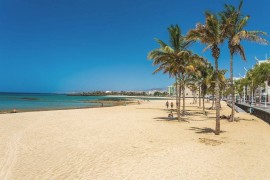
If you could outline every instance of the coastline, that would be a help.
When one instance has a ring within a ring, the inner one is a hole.
[[[4,96],[0,97],[0,110],[0,114],[11,113],[27,112],[36,111],[43,111],[73,109],[91,108],[106,107],[122,105],[126,105],[140,101],[151,100],[170,99],[172,98],[164,97],[142,96],[125,96],[119,95],[97,96],[68,96],[64,94],[55,94],[33,93],[4,93]],[[74,103],[71,105],[66,105],[70,103]],[[28,106],[24,107],[24,105],[25,104]],[[48,104],[51,103],[51,105]]]
[[[49,111],[68,110],[77,109],[81,109],[98,108],[103,108],[117,106],[125,106],[138,103],[137,102],[136,100],[132,101],[128,100],[119,102],[111,101],[105,101],[105,104],[103,100],[96,100],[94,101],[89,101],[89,103],[96,103],[101,105],[99,106],[93,106],[75,107],[57,108],[50,108],[32,109],[16,109],[15,108],[16,112],[13,112],[13,110],[6,111],[4,110],[0,110],[0,114],[12,114],[17,113],[32,112]],[[111,105],[108,105],[109,104]]]

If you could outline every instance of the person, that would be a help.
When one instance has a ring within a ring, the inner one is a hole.
[[[173,102],[171,102],[171,108],[173,108]]]
[[[169,104],[168,100],[166,103],[167,108],[168,110]]]
[[[179,102],[177,100],[176,105],[178,108],[179,106]]]
[[[173,119],[173,112],[171,111],[168,116],[169,118]]]

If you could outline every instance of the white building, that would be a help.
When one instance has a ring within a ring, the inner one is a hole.
[[[185,97],[194,97],[194,96],[198,97],[199,94],[198,91],[194,92],[189,88],[187,86],[185,89]],[[168,90],[167,91],[170,97],[171,96],[176,96],[176,90],[177,92],[176,87],[175,85],[170,85],[172,86],[168,86]],[[182,95],[183,97],[183,93],[182,91]]]
[[[265,82],[265,86],[261,87],[260,87],[257,89],[256,90],[257,93],[255,95],[258,97],[262,96],[262,100],[263,99],[267,96],[267,102],[269,102],[270,100],[269,96],[270,94],[270,86],[268,86],[268,83],[270,82]],[[270,63],[270,61],[267,57],[267,56],[266,54],[266,59],[264,60],[260,60],[255,57],[255,58],[257,62],[256,64],[261,65],[259,64],[266,63]]]
[[[172,85],[170,86],[168,86],[168,91],[167,91],[170,97],[171,96],[175,96],[176,94],[176,87]]]

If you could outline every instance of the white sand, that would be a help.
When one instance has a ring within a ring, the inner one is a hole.
[[[230,123],[225,120],[221,121],[221,129],[225,132],[216,137],[209,128],[215,128],[214,110],[206,117],[201,114],[195,114],[186,118],[191,123],[163,120],[169,113],[164,109],[166,100],[158,100],[135,105],[104,108],[32,112],[13,114],[0,114],[0,180],[11,179],[25,180],[34,179],[54,179],[58,180],[67,179],[171,179],[270,179],[270,125],[254,117],[244,113],[236,113],[242,121]],[[223,114],[229,115],[229,109],[223,103]],[[188,110],[192,109],[199,113],[201,109],[191,107],[188,101]],[[210,102],[205,105],[210,106]]]

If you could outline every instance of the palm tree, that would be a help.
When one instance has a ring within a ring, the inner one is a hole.
[[[210,66],[208,70],[208,76],[206,80],[208,84],[208,92],[212,94],[212,97],[214,97],[216,90],[215,92],[216,72],[212,69],[214,68]],[[219,84],[219,95],[221,98],[221,92],[225,89],[226,85],[226,81],[225,74],[227,71],[228,70],[221,69],[220,71],[219,69],[217,76],[218,76]],[[216,97],[212,99],[212,105],[210,109],[216,109],[217,107],[216,105],[218,101],[220,104],[220,99],[219,101]],[[214,106],[215,103],[215,108]],[[221,104],[220,107],[221,109]]]
[[[190,51],[184,51],[180,54],[182,54],[182,58],[180,62],[179,70],[180,74],[180,90],[182,87],[183,95],[183,108],[182,113],[184,117],[186,115],[185,106],[185,89],[187,84],[190,79],[197,71],[197,69],[196,69],[200,62],[202,58],[196,54],[194,54]]]
[[[239,96],[239,98],[240,102],[243,96],[243,90],[242,79],[238,79],[240,80],[236,80],[234,83],[236,95],[237,93]]]
[[[267,61],[255,66],[254,69],[253,68],[255,78],[258,82],[263,83],[265,81],[266,81],[270,80],[270,60]]]
[[[194,68],[194,69],[190,74],[189,81],[190,81],[188,86],[189,86],[190,90],[191,89],[195,92],[199,91],[199,109],[201,106],[201,95],[203,83],[204,79],[206,75],[207,65],[209,64],[206,59],[197,55],[195,55],[192,57],[193,59],[191,63],[193,64],[191,64]]]
[[[268,62],[265,62],[255,66],[253,70],[253,73],[252,73],[254,80],[257,85],[262,85],[263,83],[265,87],[266,97],[268,96],[268,88],[270,80],[270,62],[268,59]]]
[[[208,86],[212,85],[211,84],[211,77],[212,77],[214,73],[212,65],[208,62],[206,61],[208,60],[204,60],[204,64],[201,65],[199,69],[200,73],[201,83],[200,87],[201,89],[201,94],[203,99],[202,103],[203,107],[203,114],[206,114],[205,107],[205,96],[207,92]]]
[[[207,45],[205,49],[211,49],[212,55],[215,61],[215,70],[216,74],[215,79],[215,95],[217,100],[216,103],[216,125],[215,134],[218,135],[220,134],[220,102],[219,89],[218,68],[218,61],[220,54],[220,44],[222,44],[225,38],[225,32],[220,21],[216,15],[206,11],[205,15],[206,21],[204,25],[200,23],[196,25],[195,29],[189,31],[187,37],[188,40],[196,40],[201,42],[202,43]]]
[[[240,54],[243,60],[246,60],[244,49],[244,47],[240,44],[241,40],[248,40],[264,44],[267,44],[267,41],[260,36],[262,35],[266,35],[266,33],[261,31],[248,31],[244,29],[250,17],[248,16],[244,16],[244,18],[241,14],[241,9],[243,4],[243,0],[241,0],[239,5],[236,9],[233,5],[226,5],[225,3],[225,9],[224,11],[220,13],[220,18],[221,16],[222,23],[226,32],[226,35],[228,39],[228,47],[230,51],[230,83],[232,91],[232,102],[231,121],[234,121],[235,103],[235,92],[233,82],[233,56],[236,54]]]
[[[162,70],[163,70],[164,73],[169,73],[169,75],[175,77],[176,79],[176,85],[178,85],[178,81],[180,80],[183,57],[184,57],[190,52],[187,52],[187,48],[188,48],[192,41],[187,41],[183,35],[182,36],[181,31],[178,25],[173,26],[173,25],[168,28],[169,36],[169,45],[162,41],[163,40],[156,39],[156,40],[160,46],[160,47],[151,51],[148,55],[148,59],[152,59],[153,61],[153,65],[159,65],[159,66],[154,73],[158,72]],[[177,95],[176,100],[178,105],[177,110],[178,120],[180,121],[181,120],[180,115],[180,104],[181,92],[181,88],[176,87],[176,92],[178,88],[179,90],[180,91],[175,94]]]

